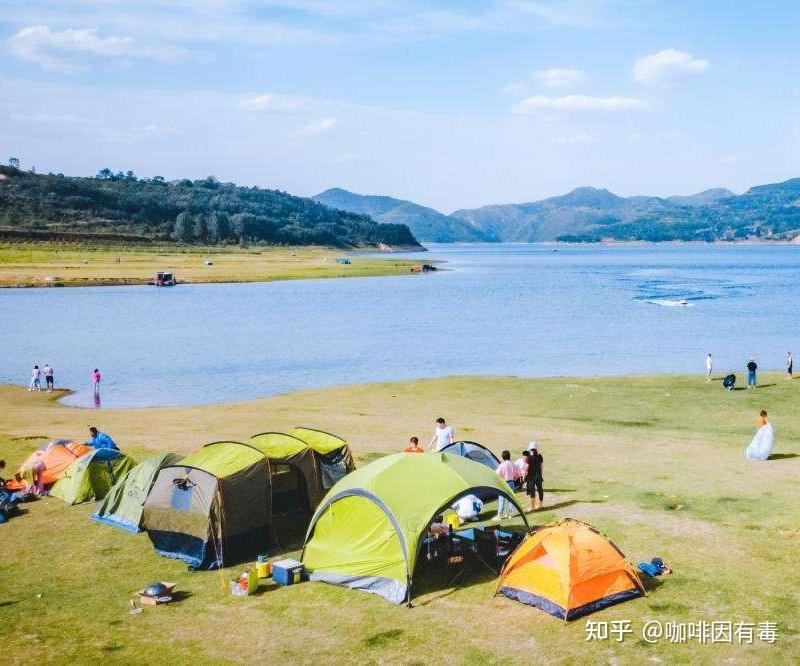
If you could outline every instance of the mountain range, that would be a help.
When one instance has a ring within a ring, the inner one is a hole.
[[[710,189],[693,195],[668,197],[642,196],[621,197],[605,189],[590,187],[580,187],[564,195],[526,203],[490,205],[472,209],[461,209],[447,215],[415,203],[389,197],[360,195],[337,188],[325,191],[313,198],[326,205],[343,210],[368,215],[380,223],[406,224],[418,240],[432,242],[538,242],[549,241],[594,242],[605,240],[632,241],[705,241],[751,239],[785,240],[800,235],[800,178],[779,183],[757,186],[740,195],[723,188]]]

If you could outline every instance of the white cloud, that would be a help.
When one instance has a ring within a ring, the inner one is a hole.
[[[314,136],[324,134],[332,130],[339,122],[337,118],[329,117],[324,117],[297,129],[292,134],[296,136]]]
[[[269,93],[265,93],[243,99],[239,103],[239,108],[249,111],[261,111],[275,113],[296,113],[310,110],[315,107],[315,101],[306,97]]]
[[[635,61],[633,76],[634,80],[645,85],[653,87],[670,85],[686,75],[694,75],[703,73],[709,70],[711,66],[708,60],[695,58],[689,53],[673,49],[666,49],[639,59]]]
[[[21,29],[8,40],[8,48],[13,55],[22,60],[36,64],[49,71],[73,72],[88,64],[91,58],[145,58],[163,61],[173,60],[184,55],[181,51],[169,47],[155,48],[139,44],[131,37],[108,36],[102,37],[97,35],[96,30],[87,28],[75,29],[70,28],[55,32],[42,24]]]
[[[534,74],[534,79],[540,86],[548,88],[556,88],[560,89],[573,87],[582,82],[585,78],[584,72],[576,69],[562,68],[552,68],[548,69],[537,70]]]
[[[538,111],[590,111],[594,110],[609,111],[623,111],[644,109],[648,108],[648,104],[640,99],[618,96],[600,97],[585,95],[569,95],[557,97],[539,96],[527,97],[511,107],[512,114],[525,114]]]

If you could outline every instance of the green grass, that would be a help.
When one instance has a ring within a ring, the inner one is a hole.
[[[152,280],[157,271],[173,271],[180,282],[249,282],[315,278],[376,276],[381,275],[410,274],[414,261],[396,259],[353,256],[350,265],[337,264],[335,259],[349,253],[342,250],[314,247],[284,248],[273,247],[242,249],[235,247],[193,247],[176,245],[147,247],[82,246],[78,244],[31,243],[0,243],[0,287],[95,286],[130,284],[145,284]],[[213,266],[204,265],[205,258],[212,259]]]
[[[210,439],[241,439],[255,432],[304,424],[320,427],[349,438],[361,464],[404,446],[409,434],[428,440],[434,418],[442,414],[464,434],[493,448],[519,451],[530,439],[540,440],[545,458],[546,509],[528,517],[533,525],[569,516],[589,522],[611,537],[633,562],[660,555],[675,569],[644,597],[589,616],[594,620],[631,620],[636,633],[622,642],[587,643],[584,620],[566,624],[527,606],[492,596],[493,579],[477,567],[451,588],[441,576],[423,577],[414,608],[396,607],[371,595],[315,583],[283,588],[266,585],[257,597],[231,598],[219,573],[188,573],[182,564],[156,556],[146,535],[129,535],[88,520],[94,506],[68,507],[53,498],[26,505],[26,514],[0,526],[0,649],[6,660],[26,663],[40,654],[45,662],[188,662],[442,663],[796,663],[800,656],[800,595],[797,572],[800,556],[800,386],[775,375],[763,375],[764,387],[754,392],[722,390],[719,383],[683,376],[559,379],[462,377],[334,388],[236,404],[174,409],[90,411],[59,406],[48,396],[0,386],[0,455],[14,468],[43,437],[82,436],[87,421],[96,419],[136,458],[155,450],[188,451]],[[778,623],[779,642],[752,645],[646,644],[638,633],[649,619],[683,622],[722,620]],[[173,580],[187,596],[178,603],[129,616],[128,603],[136,589],[153,580]],[[743,455],[760,408],[768,409],[776,431],[778,459],[765,463],[746,462]]]

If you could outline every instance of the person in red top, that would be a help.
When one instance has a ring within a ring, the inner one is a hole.
[[[412,436],[409,441],[409,445],[405,448],[403,450],[404,453],[424,453],[424,449],[419,445],[419,441],[416,436]]]

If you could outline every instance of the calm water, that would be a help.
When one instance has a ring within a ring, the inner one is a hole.
[[[425,258],[447,260],[452,271],[420,276],[220,285],[184,285],[171,289],[140,287],[0,290],[0,382],[26,383],[33,363],[53,363],[58,385],[77,389],[68,404],[93,405],[89,373],[97,365],[103,374],[102,406],[176,405],[237,400],[313,387],[454,374],[575,375],[631,373],[703,372],[705,353],[713,352],[717,368],[741,370],[749,355],[754,355],[762,368],[781,368],[788,349],[800,353],[798,330],[800,246],[688,247],[551,247],[536,245],[479,245],[475,246],[434,246]]]

